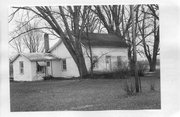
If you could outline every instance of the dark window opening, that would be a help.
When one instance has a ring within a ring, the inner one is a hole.
[[[107,64],[111,62],[111,56],[106,56],[106,62]]]
[[[45,73],[45,66],[40,66],[37,61],[37,72]]]
[[[63,70],[67,70],[66,59],[63,59],[62,62],[62,68]]]
[[[50,66],[50,62],[47,62],[47,66],[49,67]]]
[[[121,56],[117,56],[117,66],[120,67],[122,66],[122,57]]]
[[[23,61],[20,61],[19,64],[20,69],[20,73],[23,74],[24,72],[24,66]]]

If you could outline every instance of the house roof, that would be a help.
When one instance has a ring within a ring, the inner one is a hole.
[[[88,37],[84,35],[81,40],[83,45],[87,46],[90,38],[90,42],[91,46],[104,47],[104,46],[107,47],[120,47],[127,48],[128,46],[126,42],[118,37],[118,36],[112,34],[100,33],[90,33],[88,34],[89,38],[86,38]],[[59,40],[54,46],[50,48],[49,52],[51,52],[53,50],[62,43],[62,40]]]
[[[56,57],[50,53],[21,53],[17,55],[12,61],[13,63],[19,56],[23,56],[27,58],[28,60],[33,61],[38,61],[51,60],[57,60],[61,58]]]
[[[104,46],[109,47],[121,47],[125,48],[128,47],[127,43],[123,40],[117,36],[112,34],[107,34],[103,33],[105,34],[100,33],[102,34],[98,33],[89,33],[87,38],[87,36],[83,36],[82,41],[82,42],[85,46],[88,45],[89,39],[90,41],[91,46],[96,46],[100,47]]]

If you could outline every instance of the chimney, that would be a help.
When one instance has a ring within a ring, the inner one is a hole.
[[[44,35],[44,45],[45,53],[48,53],[49,47],[49,36],[46,32]]]

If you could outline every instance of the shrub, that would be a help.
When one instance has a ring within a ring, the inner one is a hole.
[[[124,84],[122,89],[125,91],[128,96],[130,96],[134,95],[135,92],[134,87],[132,84],[132,82],[130,80],[128,83],[127,79]]]
[[[123,79],[129,78],[127,77],[130,76],[130,71],[127,67],[123,67],[125,68],[119,69],[114,73],[114,74],[120,78]]]
[[[50,75],[46,76],[44,76],[43,79],[46,80],[52,80],[54,78]]]
[[[131,73],[131,72],[127,64],[127,62],[121,62],[121,66],[115,67],[114,68],[112,74],[113,72],[113,77],[120,78],[121,79],[125,79],[129,77]]]
[[[144,76],[146,71],[147,71],[148,66],[147,65],[144,61],[139,61],[137,62],[138,72],[139,77],[140,76]]]
[[[138,75],[140,76],[144,76],[146,71],[148,70],[148,64],[144,61],[138,61],[137,63]],[[134,76],[134,73],[133,64],[131,64],[131,75]]]

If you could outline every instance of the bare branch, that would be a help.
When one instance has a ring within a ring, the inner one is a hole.
[[[12,38],[9,42],[9,43],[13,40],[28,32],[35,30],[44,29],[52,29],[48,27],[40,27],[38,28],[34,28],[30,29],[27,31],[23,32]]]

